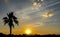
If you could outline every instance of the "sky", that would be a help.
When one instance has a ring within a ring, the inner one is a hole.
[[[2,19],[3,17],[8,16],[5,14],[12,12],[14,12],[14,15],[18,18],[19,24],[19,25],[18,27],[15,23],[15,26],[12,30],[12,34],[24,34],[24,31],[27,29],[29,29],[33,32],[30,34],[60,34],[60,0],[0,0],[0,33],[9,34],[9,26],[8,25],[4,25],[4,23]]]

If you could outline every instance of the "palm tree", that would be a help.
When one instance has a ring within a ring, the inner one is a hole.
[[[12,23],[16,23],[18,26],[18,22],[17,17],[14,16],[13,12],[12,12],[8,14],[7,12],[7,16],[9,17],[5,17],[3,18],[4,22],[4,25],[8,24],[10,29],[10,36],[12,32],[12,26],[14,29],[14,24]]]

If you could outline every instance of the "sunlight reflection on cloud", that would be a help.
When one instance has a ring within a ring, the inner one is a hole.
[[[35,9],[39,9],[41,6],[41,4],[43,0],[39,1],[41,0],[33,0],[32,4]]]
[[[42,16],[46,18],[54,16],[53,12],[48,12],[42,15]]]

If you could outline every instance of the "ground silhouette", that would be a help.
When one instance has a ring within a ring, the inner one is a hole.
[[[32,35],[28,35],[24,34],[22,35],[18,34],[20,35],[16,35],[10,34],[12,35],[8,34],[8,35],[0,33],[0,37],[60,37],[60,35],[51,34],[45,35],[37,35],[39,34]]]

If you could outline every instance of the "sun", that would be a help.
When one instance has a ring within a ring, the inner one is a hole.
[[[31,30],[30,29],[26,29],[25,33],[27,34],[31,34]]]

